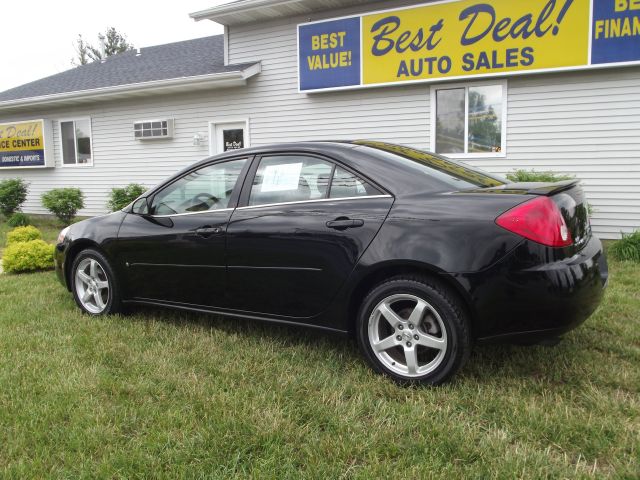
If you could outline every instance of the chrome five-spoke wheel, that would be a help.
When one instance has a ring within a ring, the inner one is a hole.
[[[386,368],[403,377],[415,378],[427,375],[439,367],[445,357],[447,349],[447,332],[441,317],[433,306],[417,296],[409,294],[395,294],[385,298],[375,306],[369,318],[368,327],[368,339],[375,356]]]
[[[88,257],[81,260],[78,264],[75,271],[75,287],[78,300],[87,311],[93,314],[99,314],[103,313],[109,301],[110,289],[108,277],[104,269],[96,259]]]

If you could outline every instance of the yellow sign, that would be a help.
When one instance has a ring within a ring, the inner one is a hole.
[[[583,66],[589,63],[590,0],[495,0],[485,3],[474,0],[440,3],[362,16],[363,62],[363,76],[362,83],[366,85],[454,77],[474,76],[528,70],[541,70]]]
[[[0,125],[0,151],[20,151],[38,149],[42,149],[44,144],[42,125],[41,121],[18,123]]]
[[[3,124],[0,124],[0,168],[13,167],[31,167],[46,166],[45,151],[45,143],[44,120],[37,120]]]

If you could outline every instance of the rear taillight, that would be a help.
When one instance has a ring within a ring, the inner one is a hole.
[[[549,197],[539,197],[515,207],[501,215],[495,220],[498,225],[514,233],[541,244],[552,247],[565,247],[572,244],[573,240],[570,232],[558,206]]]

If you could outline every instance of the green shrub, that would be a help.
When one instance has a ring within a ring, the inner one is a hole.
[[[48,244],[42,240],[33,240],[25,242],[13,243],[4,250],[2,261],[3,270],[9,273],[31,272],[34,271],[51,269],[54,265],[53,260],[54,246]]]
[[[44,206],[66,225],[70,224],[80,209],[84,208],[84,196],[81,190],[77,188],[62,188],[58,189],[54,189],[42,195],[42,202]]]
[[[623,234],[622,239],[612,244],[609,249],[609,253],[613,259],[624,261],[631,261],[640,263],[640,230],[639,230],[631,234]]]
[[[9,219],[7,223],[9,227],[15,228],[13,227],[27,226],[31,224],[31,221],[29,216],[21,212],[15,212]]]
[[[20,210],[21,206],[26,200],[28,189],[28,183],[19,178],[0,180],[0,211],[4,216],[8,218],[15,212]]]
[[[42,239],[42,234],[36,227],[32,226],[22,226],[14,229],[7,233],[7,246],[17,243],[30,242],[28,241],[38,240]]]
[[[552,183],[567,180],[573,180],[574,176],[560,174],[549,171],[537,172],[534,170],[516,170],[507,174],[507,179],[513,182],[521,182],[525,183],[532,182],[547,182]]]
[[[122,188],[112,188],[107,206],[113,212],[121,210],[148,190],[143,185],[132,183]]]

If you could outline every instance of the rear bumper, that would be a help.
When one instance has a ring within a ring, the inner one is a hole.
[[[475,327],[476,338],[481,341],[518,340],[534,342],[561,335],[583,323],[599,306],[608,282],[608,266],[600,240],[593,236],[582,250],[567,258],[554,260],[557,251],[526,241],[488,271],[459,277],[471,293],[476,322]]]

